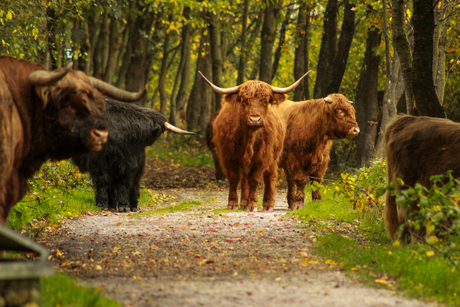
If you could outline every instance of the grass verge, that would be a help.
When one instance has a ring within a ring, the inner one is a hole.
[[[60,273],[48,278],[43,278],[40,280],[41,292],[41,297],[42,297],[40,306],[61,306],[84,307],[121,307],[120,304],[102,295],[96,290],[85,288],[79,285],[70,277]]]
[[[325,187],[326,192],[322,202],[312,201],[307,202],[304,208],[291,213],[309,223],[310,229],[314,235],[315,248],[313,252],[325,259],[332,259],[334,263],[338,263],[343,271],[359,279],[368,285],[396,290],[410,297],[430,301],[436,301],[451,306],[460,306],[460,275],[457,268],[449,260],[435,254],[429,245],[418,243],[402,245],[387,238],[381,208],[367,208],[363,210],[353,209],[353,204],[344,197],[339,197],[332,192],[333,187]]]

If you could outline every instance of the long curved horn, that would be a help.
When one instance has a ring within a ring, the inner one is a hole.
[[[167,122],[164,123],[166,129],[175,133],[187,135],[195,135],[195,133],[180,129],[181,128],[176,127],[173,125]]]
[[[236,93],[238,90],[238,86],[229,88],[222,88],[218,87],[215,85],[210,81],[199,71],[198,71],[199,73],[204,79],[211,87],[214,91],[218,93],[223,95],[225,94],[229,94]]]
[[[311,71],[311,70],[306,73],[293,84],[290,86],[286,88],[282,88],[274,87],[272,86],[273,93],[274,92],[281,94],[285,94],[290,92],[296,88],[300,83]]]
[[[140,100],[145,96],[147,92],[146,87],[141,91],[137,93],[129,92],[118,88],[110,84],[90,76],[88,78],[93,86],[100,91],[105,95],[118,100],[125,102],[135,102]]]
[[[29,75],[29,80],[33,86],[45,86],[50,85],[60,80],[61,79],[71,70],[73,64],[72,62],[66,66],[64,69],[60,70],[49,71],[43,70],[39,70],[35,71]]]

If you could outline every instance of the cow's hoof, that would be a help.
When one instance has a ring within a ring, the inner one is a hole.
[[[137,208],[131,208],[131,212],[137,212]]]
[[[257,212],[257,206],[255,207],[249,207],[249,205],[246,209],[247,211],[252,212]]]
[[[119,210],[117,211],[122,212],[129,212],[129,208],[127,207],[119,207]]]
[[[274,210],[274,208],[272,207],[265,207],[264,206],[263,211],[268,212],[273,212]]]

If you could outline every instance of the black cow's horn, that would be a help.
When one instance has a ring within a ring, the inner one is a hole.
[[[60,80],[61,79],[71,70],[73,64],[72,62],[63,69],[57,70],[52,71],[40,70],[35,71],[29,75],[29,80],[33,86],[45,86],[50,85]]]
[[[175,133],[189,135],[195,135],[195,133],[194,132],[190,132],[185,130],[183,130],[167,122],[164,123],[166,129]]]
[[[226,88],[222,88],[218,87],[215,85],[210,81],[199,71],[198,71],[199,73],[204,79],[211,87],[214,91],[218,93],[223,95],[225,94],[229,94],[236,93],[238,90],[238,86],[236,87]]]
[[[311,70],[306,73],[293,84],[290,86],[286,88],[282,88],[274,87],[272,85],[272,91],[276,93],[283,94],[289,93],[290,92],[296,88],[300,83],[311,71]]]
[[[135,102],[140,100],[147,94],[147,89],[145,88],[141,91],[137,93],[129,92],[118,88],[110,84],[90,76],[88,78],[93,86],[100,91],[105,95],[118,100],[125,102]]]

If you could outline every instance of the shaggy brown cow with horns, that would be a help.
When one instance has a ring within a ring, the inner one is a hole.
[[[344,96],[340,94],[331,94],[324,98],[297,102],[288,101],[279,106],[287,123],[287,129],[282,156],[280,160],[280,167],[284,169],[288,185],[287,197],[289,209],[294,210],[303,206],[305,197],[304,189],[309,179],[315,182],[321,182],[330,161],[330,152],[334,140],[341,139],[356,135],[360,132],[355,116],[355,111],[350,101]],[[312,200],[321,200],[320,190],[316,189],[312,194]]]
[[[259,180],[263,176],[264,184],[263,211],[272,211],[274,207],[275,195],[275,186],[278,170],[278,160],[282,151],[285,132],[285,123],[277,105],[286,100],[286,94],[293,90],[304,79],[308,72],[292,85],[286,88],[278,88],[261,81],[248,81],[241,85],[225,89],[215,86],[200,73],[213,90],[223,95],[222,108],[213,123],[213,142],[221,165],[229,182],[228,210],[238,209],[238,185],[241,185],[240,206],[250,211],[257,211],[257,189]]]
[[[59,160],[77,157],[89,152],[100,150],[107,143],[108,133],[104,117],[105,105],[103,94],[119,100],[133,102],[143,98],[146,91],[135,93],[126,92],[94,78],[86,76],[83,72],[71,70],[71,64],[66,68],[49,72],[44,70],[42,66],[7,56],[0,56],[0,223],[5,223],[10,210],[25,195],[27,188],[27,180],[48,160]]]

